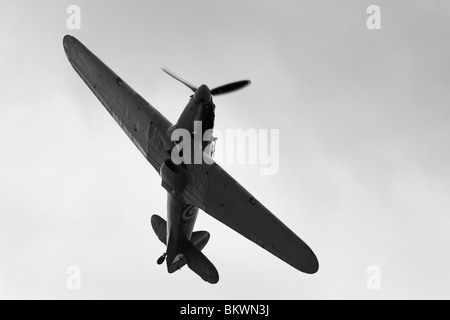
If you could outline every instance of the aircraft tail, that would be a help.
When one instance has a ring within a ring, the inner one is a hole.
[[[156,214],[151,217],[151,221],[152,227],[155,233],[161,242],[166,245],[167,233],[167,224],[165,220]]]
[[[192,233],[190,241],[188,239],[186,246],[169,267],[167,272],[172,273],[180,269],[187,264],[189,268],[206,281],[213,284],[217,283],[219,279],[218,273],[215,267],[201,251],[207,244],[210,238],[209,232],[205,231],[197,231]],[[167,222],[162,218],[157,215],[152,215],[151,220],[152,228],[159,239],[163,244],[167,245]]]
[[[219,281],[219,277],[217,269],[215,267],[209,260],[193,243],[189,241],[187,246],[185,250],[183,250],[183,254],[186,258],[188,267],[198,275],[205,281],[214,284]]]

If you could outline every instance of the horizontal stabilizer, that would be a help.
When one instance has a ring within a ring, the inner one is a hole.
[[[197,232],[193,232],[191,236],[191,242],[196,246],[197,250],[198,248],[201,252],[208,242],[210,238],[210,236],[209,232],[205,231],[195,231]]]
[[[218,272],[214,266],[204,255],[201,251],[206,245],[211,237],[208,231],[197,231],[192,233],[191,237],[191,241],[187,241],[186,246],[182,253],[177,257],[173,263],[169,265],[168,272],[172,273],[180,269],[187,264],[189,268],[197,274],[204,280],[213,284],[218,282],[219,278]],[[166,244],[167,227],[167,222],[159,216],[155,214],[151,218],[152,227],[159,240],[164,244]]]
[[[188,267],[198,275],[205,281],[215,285],[219,280],[219,276],[216,268],[196,246],[190,242],[189,242],[186,248],[183,252],[184,257],[186,258]]]
[[[155,233],[161,242],[166,245],[167,225],[166,221],[162,218],[156,214],[151,217],[151,221],[152,227]]]

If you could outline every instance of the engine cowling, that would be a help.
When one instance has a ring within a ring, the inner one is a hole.
[[[183,168],[179,165],[174,164],[171,159],[167,159],[162,165],[160,169],[160,175],[162,179],[162,185],[168,192],[173,193],[182,193],[186,185],[185,172]]]

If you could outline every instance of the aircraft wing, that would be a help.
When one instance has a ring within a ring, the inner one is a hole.
[[[68,59],[76,71],[95,95],[100,101],[141,152],[158,172],[164,160],[168,158],[167,150],[167,146],[171,142],[165,133],[171,123],[135,91],[122,79],[79,41],[70,35],[65,35],[63,42],[64,48]]]
[[[185,192],[185,196],[197,206],[207,213],[284,261],[300,271],[310,274],[317,273],[319,266],[318,260],[309,246],[275,216],[224,170],[215,163],[211,165],[204,164],[187,166],[191,174],[191,180]]]

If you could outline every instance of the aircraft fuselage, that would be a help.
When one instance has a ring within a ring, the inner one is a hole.
[[[178,260],[183,259],[182,253],[190,240],[198,214],[199,208],[185,200],[183,193],[173,189],[172,193],[168,191],[167,204],[167,245],[166,258],[168,270],[171,273],[176,271],[179,265]],[[204,84],[198,88],[183,111],[176,124],[170,127],[167,132],[170,138],[172,132],[176,129],[183,129],[188,130],[192,138],[195,133],[194,121],[200,121],[202,124],[202,138],[205,130],[212,130],[214,126],[214,113],[215,107],[208,89]],[[211,140],[203,141],[200,152],[203,152],[207,146],[211,143]],[[191,149],[196,148],[194,142]]]
[[[167,259],[166,257],[168,271],[171,273],[177,270],[177,263],[180,258],[184,258],[179,255],[184,251],[187,244],[191,239],[192,234],[197,217],[199,209],[195,206],[186,202],[184,198],[183,194],[168,192],[167,203]]]

